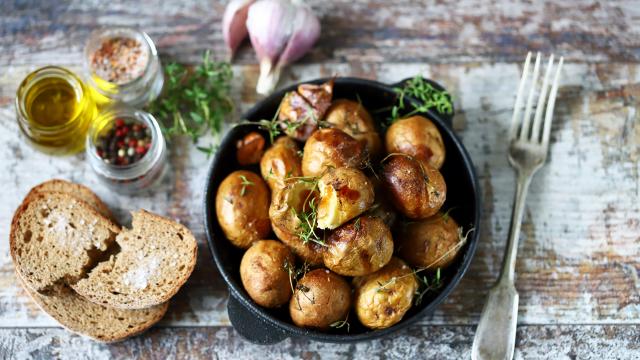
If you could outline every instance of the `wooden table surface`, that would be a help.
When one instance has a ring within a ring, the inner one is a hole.
[[[409,329],[383,340],[347,345],[330,345],[295,338],[273,346],[257,346],[244,341],[229,325],[226,309],[227,290],[216,270],[206,245],[203,224],[202,193],[209,160],[185,140],[171,144],[172,176],[152,195],[128,197],[111,194],[98,183],[83,155],[62,158],[50,157],[29,148],[17,127],[14,108],[15,89],[26,74],[39,67],[55,63],[80,72],[83,46],[90,31],[101,26],[139,26],[155,40],[164,61],[197,62],[203,51],[210,48],[218,59],[225,56],[220,27],[224,1],[51,1],[7,0],[0,2],[0,185],[0,358],[133,358],[282,358],[460,359],[469,357],[474,331],[489,287],[498,274],[508,228],[515,178],[507,163],[505,138],[522,62],[528,49],[566,57],[556,109],[548,164],[535,177],[528,198],[517,262],[517,289],[521,293],[515,358],[582,359],[640,358],[640,116],[637,110],[640,93],[640,8],[637,1],[511,1],[507,0],[409,1],[366,0],[308,1],[322,18],[324,30],[316,48],[284,75],[282,84],[324,76],[338,75],[364,77],[391,83],[419,73],[445,84],[456,100],[455,128],[471,155],[479,174],[484,203],[479,246],[470,270],[456,290],[436,312]],[[16,282],[7,242],[11,215],[30,187],[55,176],[86,184],[102,196],[122,221],[127,221],[127,211],[141,207],[175,218],[191,228],[200,242],[200,254],[195,273],[173,301],[165,320],[147,333],[116,345],[98,344],[62,330],[34,304]],[[241,113],[259,99],[253,91],[259,70],[249,45],[243,47],[234,64],[234,97]]]

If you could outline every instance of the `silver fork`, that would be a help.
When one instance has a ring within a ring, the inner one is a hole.
[[[531,118],[532,107],[537,85],[540,66],[540,53],[537,53],[531,83],[527,85],[531,56],[529,52],[526,59],[516,98],[509,136],[509,161],[517,173],[517,185],[509,234],[500,276],[496,283],[490,291],[482,312],[475,336],[472,349],[472,359],[477,360],[483,359],[498,360],[513,358],[515,341],[519,297],[514,285],[514,277],[517,247],[527,192],[531,180],[536,171],[545,163],[548,151],[550,132],[560,73],[564,59],[561,57],[556,70],[550,92],[547,96],[551,71],[554,64],[554,55],[549,58],[532,123]],[[528,95],[524,115],[521,117],[521,111],[524,91],[528,88]],[[546,111],[543,125],[542,112],[546,106]]]

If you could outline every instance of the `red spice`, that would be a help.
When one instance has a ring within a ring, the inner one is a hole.
[[[149,56],[148,49],[135,39],[119,37],[105,39],[100,46],[89,55],[90,65],[93,72],[99,77],[111,83],[122,85],[130,82],[139,78],[143,75],[149,61]]]
[[[149,130],[141,124],[135,123],[131,121],[122,119],[118,119],[114,122],[114,126],[99,136],[96,147],[96,154],[107,163],[115,165],[128,165],[137,162],[146,154],[150,147],[152,139]]]

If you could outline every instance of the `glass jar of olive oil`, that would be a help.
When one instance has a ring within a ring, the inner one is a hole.
[[[87,132],[90,124],[97,114],[97,109],[94,101],[85,85],[74,73],[61,67],[47,66],[33,72],[26,77],[17,90],[16,103],[16,110],[18,122],[21,130],[37,149],[47,153],[58,155],[67,155],[77,153],[84,148]]]

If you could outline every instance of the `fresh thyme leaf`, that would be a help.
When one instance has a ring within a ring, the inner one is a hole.
[[[246,192],[248,186],[251,186],[255,184],[251,181],[247,179],[245,175],[239,175],[239,178],[240,176],[242,186],[240,194],[241,196],[245,196]]]
[[[361,226],[360,222],[361,218],[359,216],[354,223],[354,225],[356,232],[360,230],[360,226]]]
[[[402,87],[393,88],[397,95],[396,104],[391,108],[390,115],[387,123],[391,124],[401,116],[406,117],[413,115],[417,113],[422,113],[434,108],[439,114],[452,114],[453,110],[451,95],[446,90],[439,90],[435,88],[420,75],[418,75],[410,80]],[[406,107],[405,100],[406,97],[410,97],[418,101],[418,105],[413,108],[409,113],[403,114]]]
[[[330,323],[330,327],[338,329],[342,328],[346,326],[347,330],[347,332],[350,332],[350,325],[348,321],[349,314],[347,314],[347,317],[343,320],[337,321],[331,324]]]
[[[200,151],[206,154],[208,158],[214,154],[216,153],[219,148],[219,144],[210,143],[209,146],[206,147],[202,146],[197,146],[196,148]]]
[[[204,53],[202,63],[191,69],[177,63],[169,63],[164,67],[165,75],[165,84],[162,95],[148,106],[147,110],[158,118],[163,132],[168,137],[187,135],[195,142],[208,131],[214,136],[221,131],[224,120],[233,110],[233,103],[229,95],[233,75],[230,64],[226,62],[212,61],[208,51]],[[210,155],[217,150],[213,145],[208,147],[199,147],[199,150],[203,151]]]

